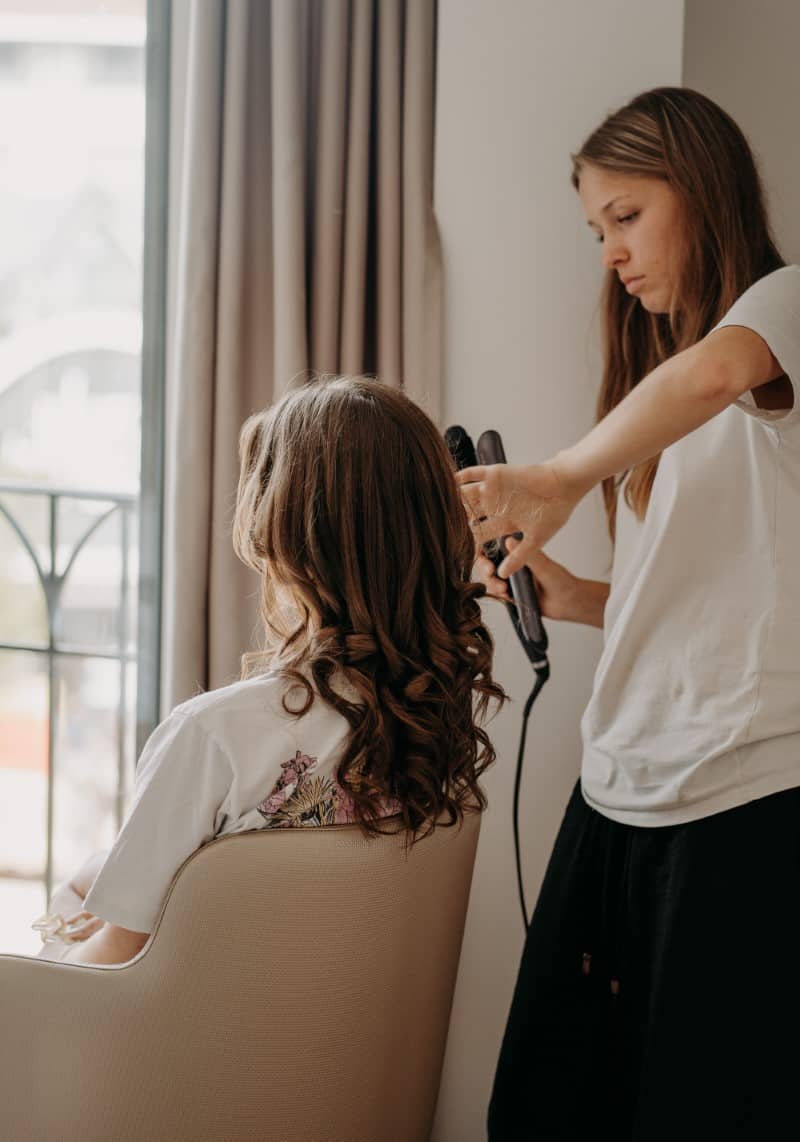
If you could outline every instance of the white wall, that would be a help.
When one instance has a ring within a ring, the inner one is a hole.
[[[599,256],[569,183],[570,154],[602,117],[642,89],[680,82],[684,0],[493,0],[439,0],[435,198],[445,259],[445,422],[463,424],[474,438],[488,426],[502,432],[510,462],[543,460],[590,428],[601,366],[596,307],[602,277]],[[477,1142],[485,1137],[485,1110],[522,946],[523,933],[516,892],[511,821],[512,786],[522,703],[534,679],[500,606],[486,608],[497,642],[496,674],[515,700],[493,725],[499,760],[485,781],[490,803],[482,830],[434,1136],[436,1142]],[[522,801],[525,875],[529,907],[534,903],[557,827],[580,765],[579,719],[588,696],[601,643],[601,632],[568,624],[550,624],[552,674],[531,718]],[[582,577],[607,578],[610,555],[600,497],[596,490],[547,550]]]
[[[754,149],[765,184],[778,246],[787,262],[800,262],[800,134],[797,123],[800,106],[800,69],[797,56],[800,45],[800,2],[793,0],[686,0],[683,82],[717,101],[739,124]]]

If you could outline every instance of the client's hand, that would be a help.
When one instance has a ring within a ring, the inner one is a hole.
[[[83,942],[105,925],[104,921],[83,909],[65,920],[64,934],[70,942]]]
[[[520,467],[501,464],[462,469],[456,475],[477,543],[522,532],[523,538],[498,569],[499,576],[506,578],[529,562],[550,538],[564,526],[583,494],[568,486],[558,473],[553,461],[542,464]]]
[[[41,933],[43,941],[42,946],[38,953],[39,958],[55,961],[63,960],[75,943],[83,942],[104,926],[104,921],[85,910],[70,914],[66,920],[60,913],[52,912],[42,916],[32,924],[33,928]]]

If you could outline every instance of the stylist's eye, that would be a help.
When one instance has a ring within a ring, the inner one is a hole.
[[[617,224],[621,224],[631,222],[637,218],[639,213],[637,210],[626,215],[616,219]],[[603,235],[599,234],[595,240],[599,243],[603,243],[604,239]]]

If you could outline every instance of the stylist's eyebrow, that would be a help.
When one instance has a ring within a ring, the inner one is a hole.
[[[630,196],[626,193],[623,193],[610,200],[602,207],[600,213],[603,214],[607,213],[614,204],[622,199]],[[590,220],[586,224],[591,227],[598,225],[594,222]]]

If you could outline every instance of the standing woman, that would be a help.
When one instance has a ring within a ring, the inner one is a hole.
[[[800,267],[785,264],[773,241],[754,159],[740,129],[715,103],[691,89],[661,88],[642,94],[602,123],[573,158],[573,181],[607,269],[604,297],[605,364],[596,427],[575,445],[540,465],[467,469],[459,477],[477,541],[523,532],[499,571],[504,578],[527,563],[535,575],[545,616],[602,625],[604,645],[582,726],[583,768],[563,820],[529,930],[488,1112],[490,1142],[611,1139],[637,1142],[775,1140],[800,1137],[795,1087],[800,1054]],[[586,494],[601,483],[615,552],[610,586],[578,579],[540,552]],[[482,559],[478,568],[495,595],[507,589]]]

